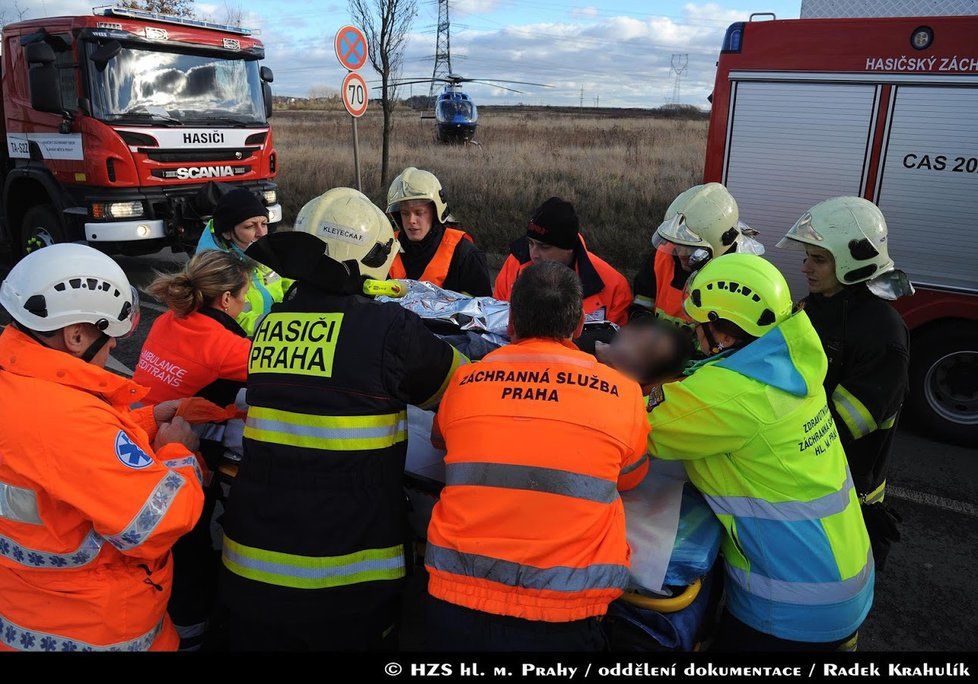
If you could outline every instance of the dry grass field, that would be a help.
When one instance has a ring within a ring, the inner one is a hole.
[[[474,235],[477,243],[488,253],[505,254],[511,240],[522,233],[533,209],[553,194],[575,203],[590,248],[630,275],[648,248],[649,240],[671,199],[683,189],[701,181],[707,122],[629,116],[620,118],[585,113],[483,112],[476,138],[482,145],[458,147],[436,144],[433,139],[434,123],[409,110],[398,112],[391,152],[392,175],[411,165],[433,171],[441,180],[456,219]],[[278,179],[285,223],[291,223],[304,202],[334,186],[354,185],[350,119],[345,113],[322,111],[278,111],[272,121],[280,163]],[[380,113],[377,107],[359,121],[364,192],[384,208],[387,188],[380,186]]]

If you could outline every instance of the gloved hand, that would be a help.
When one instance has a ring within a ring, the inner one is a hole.
[[[196,452],[199,447],[199,441],[198,436],[194,433],[190,424],[182,418],[174,416],[170,422],[162,423],[159,427],[154,443],[154,450],[159,450],[164,446],[171,443],[179,443],[185,445],[190,452]]]

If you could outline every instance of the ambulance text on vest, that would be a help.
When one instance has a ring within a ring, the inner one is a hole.
[[[272,313],[265,317],[255,334],[249,360],[249,373],[274,373],[330,377],[343,314],[330,314]]]

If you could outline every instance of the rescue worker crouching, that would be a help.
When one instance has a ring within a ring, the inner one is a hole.
[[[590,321],[599,322],[605,320],[622,326],[627,320],[629,306],[632,300],[631,290],[625,278],[604,260],[587,250],[580,235],[579,219],[572,204],[558,197],[551,197],[538,208],[528,223],[526,235],[513,242],[510,253],[495,281],[493,298],[509,301],[517,276],[531,264],[546,261],[556,261],[576,271],[582,283],[584,311]]]
[[[757,255],[733,254],[714,258],[692,277],[683,309],[696,324],[697,341],[708,358],[698,363],[686,379],[664,385],[649,398],[649,451],[653,457],[683,461],[689,478],[702,493],[726,530],[722,546],[726,575],[726,608],[714,648],[725,651],[782,651],[837,650],[854,644],[856,632],[871,608],[874,588],[873,556],[845,455],[822,388],[827,362],[817,335],[804,311],[793,314],[788,285],[774,266]]]
[[[904,272],[896,270],[887,248],[887,227],[880,209],[867,200],[855,197],[837,197],[817,204],[801,217],[777,246],[806,251],[802,269],[809,284],[809,293],[800,303],[818,333],[829,363],[824,385],[858,493],[878,568],[882,569],[892,542],[900,540],[897,515],[883,504],[888,462],[902,405],[908,391],[909,335],[901,316],[886,302],[914,292]]]
[[[179,273],[159,276],[146,290],[167,306],[168,311],[156,318],[142,348],[133,381],[151,389],[146,398],[150,403],[196,396],[204,398],[221,407],[234,403],[247,378],[247,368],[251,342],[235,319],[244,309],[253,268],[231,253],[207,250],[194,256]],[[175,572],[169,611],[181,639],[181,650],[198,650],[204,643],[211,615],[215,607],[220,558],[214,550],[211,535],[211,521],[219,494],[220,482],[215,478],[208,488],[203,514],[194,529],[178,541],[173,549]],[[225,423],[200,426],[200,450],[211,472],[218,471],[225,453],[223,442]]]
[[[644,260],[633,282],[635,295],[630,312],[632,318],[650,314],[681,327],[692,328],[693,324],[683,310],[683,291],[690,274],[711,258],[734,252],[763,254],[764,247],[751,237],[757,233],[740,221],[739,211],[736,201],[723,185],[718,183],[708,183],[691,187],[678,195],[669,206],[662,222],[653,235],[654,252]]]
[[[389,276],[394,279],[408,278],[432,283],[439,287],[477,297],[491,295],[490,276],[485,254],[476,247],[472,238],[467,232],[446,224],[451,220],[450,211],[440,182],[432,173],[409,166],[394,180],[389,188],[387,212],[397,227],[396,235],[403,253],[395,255]]]
[[[561,264],[546,262],[523,268],[511,294],[510,335],[514,341],[459,371],[449,385],[435,418],[433,441],[446,443],[446,482],[428,528],[425,564],[429,573],[429,645],[433,650],[598,651],[607,647],[599,620],[627,585],[629,548],[626,541],[624,511],[618,492],[636,486],[648,471],[645,440],[648,430],[639,385],[576,348],[571,341],[583,327],[581,282],[575,273]]]
[[[216,250],[230,253],[245,261],[245,251],[255,241],[268,234],[268,210],[252,191],[245,188],[237,188],[226,193],[218,201],[211,220],[204,228],[196,249],[197,253],[207,250]],[[254,267],[245,307],[235,318],[249,337],[253,335],[256,324],[270,309],[273,304],[281,301],[292,282],[290,279],[283,279],[273,270],[262,264],[252,264]]]
[[[144,398],[146,388],[103,369],[117,338],[131,334],[138,324],[139,300],[120,267],[107,256],[87,246],[59,243],[28,255],[13,268],[0,288],[0,302],[14,320],[0,335],[0,502],[0,637],[0,650],[53,651],[118,650],[124,651],[175,650],[179,639],[166,613],[172,578],[171,546],[195,525],[203,507],[202,472],[193,453],[198,441],[187,423],[176,416],[177,401],[131,411],[129,405]]]
[[[251,246],[247,255],[297,281],[284,302],[275,305],[254,334],[247,387],[249,408],[244,435],[244,458],[230,493],[224,520],[222,595],[230,611],[229,637],[232,650],[362,650],[395,647],[399,604],[406,572],[407,521],[402,483],[407,443],[407,403],[429,408],[438,402],[451,376],[466,359],[428,331],[419,317],[394,303],[380,303],[362,296],[365,278],[386,279],[398,246],[387,216],[358,191],[338,187],[307,203],[298,215],[294,231],[270,235]]]

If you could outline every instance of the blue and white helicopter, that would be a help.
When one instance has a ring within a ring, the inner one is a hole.
[[[436,82],[442,82],[446,84],[436,100],[434,111],[434,117],[436,121],[436,137],[439,142],[453,144],[463,144],[472,142],[478,125],[478,111],[475,103],[470,96],[461,89],[461,83],[478,83],[491,86],[512,92],[522,94],[522,91],[507,87],[499,84],[503,83],[544,87],[555,87],[545,84],[495,79],[482,79],[466,78],[453,74],[443,77],[408,79],[395,82],[394,86]]]

